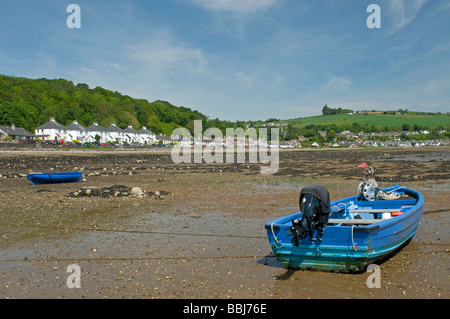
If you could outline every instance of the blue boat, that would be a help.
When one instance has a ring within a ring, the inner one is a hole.
[[[33,185],[42,184],[66,183],[79,182],[83,179],[83,170],[75,172],[68,172],[46,173],[31,173],[27,175],[28,180],[30,180]]]
[[[378,196],[373,200],[369,200],[360,194],[329,203],[329,193],[323,185],[310,185],[302,190],[300,197],[300,211],[291,215],[279,218],[265,225],[269,241],[276,258],[288,268],[353,273],[362,272],[371,264],[382,262],[403,248],[413,237],[421,222],[424,201],[423,196],[418,192],[399,185],[376,191],[385,195],[383,200]]]

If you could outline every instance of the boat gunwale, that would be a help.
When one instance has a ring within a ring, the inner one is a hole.
[[[386,192],[390,191],[394,189],[412,192],[418,197],[412,201],[415,201],[414,205],[410,207],[407,211],[400,215],[392,218],[386,219],[380,219],[379,221],[369,225],[355,226],[354,230],[358,232],[370,232],[382,228],[387,228],[404,221],[406,219],[415,214],[417,210],[423,207],[424,200],[422,194],[418,192],[408,188],[401,186],[396,185],[382,190]],[[270,229],[278,230],[281,229],[281,225],[285,224],[294,219],[294,216],[298,216],[298,218],[301,218],[301,211],[285,216],[280,217],[272,221],[265,224],[265,228],[269,230]],[[332,208],[334,206],[340,203],[348,202],[352,199],[356,199],[359,195],[352,195],[352,196],[334,201],[330,204]],[[326,225],[326,227],[353,227],[348,225]],[[382,201],[385,202],[391,202],[389,201]]]

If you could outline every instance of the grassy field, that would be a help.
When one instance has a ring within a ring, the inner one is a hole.
[[[357,114],[344,114],[320,116],[301,118],[288,120],[287,122],[292,124],[296,127],[303,127],[311,124],[318,125],[325,125],[329,126],[334,124],[339,126],[346,125],[352,125],[353,123],[357,123],[361,126],[366,125],[374,125],[378,127],[388,127],[395,128],[393,127],[401,128],[402,125],[406,123],[412,126],[416,124],[421,127],[425,127],[430,129],[434,129],[440,127],[448,127],[450,124],[450,116],[445,114],[420,115],[414,114],[392,115],[388,114],[372,113],[365,114],[361,113]]]

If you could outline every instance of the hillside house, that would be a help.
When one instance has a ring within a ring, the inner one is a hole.
[[[124,129],[126,143],[138,143],[139,141],[139,134],[137,130],[135,129],[130,125],[128,127]]]
[[[65,126],[57,122],[56,122],[55,118],[51,118],[50,121],[40,126],[35,129],[35,135],[39,137],[44,141],[49,141],[64,140],[66,132],[66,130]]]
[[[5,139],[8,137],[12,140],[22,140],[20,141],[26,140],[30,140],[35,136],[23,128],[17,127],[13,124],[9,127],[10,126],[0,126],[0,139]]]
[[[124,130],[119,127],[117,127],[115,123],[114,123],[105,129],[107,133],[109,141],[115,143],[122,143],[126,142],[125,134]]]
[[[100,137],[99,142],[102,143],[107,143],[108,141],[108,133],[105,128],[101,126],[96,122],[94,122],[91,126],[87,128],[88,143],[89,142],[97,142],[96,138],[97,134]]]
[[[64,137],[65,142],[71,142],[78,141],[82,143],[87,142],[87,140],[88,132],[86,128],[81,125],[76,121],[73,121],[73,123],[66,127],[65,130],[65,139]]]
[[[138,134],[138,141],[141,143],[147,144],[151,144],[155,142],[156,140],[156,134],[151,131],[149,131],[146,127],[142,127],[142,129],[137,132]]]
[[[163,144],[168,144],[172,143],[172,141],[170,137],[163,135],[156,135],[156,141],[161,142]]]

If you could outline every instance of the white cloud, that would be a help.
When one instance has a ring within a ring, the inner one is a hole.
[[[208,9],[219,11],[242,12],[249,12],[256,11],[262,9],[268,8],[276,4],[280,0],[188,0],[193,3],[201,6]]]
[[[195,48],[177,41],[174,38],[168,31],[160,31],[151,39],[138,44],[129,46],[128,53],[136,62],[135,64],[150,72],[163,76],[172,75],[188,72],[192,75],[206,73],[208,61],[203,53],[201,48]]]
[[[130,41],[115,51],[115,55],[104,58],[96,58],[80,67],[71,69],[68,73],[70,79],[88,84],[92,86],[99,86],[138,98],[146,99],[150,101],[160,99],[185,105],[187,96],[192,88],[200,87],[212,79],[214,75],[210,70],[209,60],[204,53],[202,48],[193,45],[181,40],[169,29],[160,29],[147,35],[145,39]]]
[[[321,87],[321,91],[327,93],[338,93],[349,92],[352,84],[352,81],[345,77],[333,77],[332,76],[326,85]]]
[[[433,95],[439,93],[447,91],[448,92],[450,85],[450,81],[446,80],[433,80],[427,82],[424,91],[425,93]]]
[[[393,17],[393,28],[390,33],[395,33],[404,27],[409,24],[415,19],[423,5],[428,1],[426,0],[391,0],[389,3],[391,16]]]
[[[237,80],[242,83],[244,83],[248,86],[252,86],[253,85],[253,81],[252,76],[242,71],[241,71],[236,74],[236,76]]]

